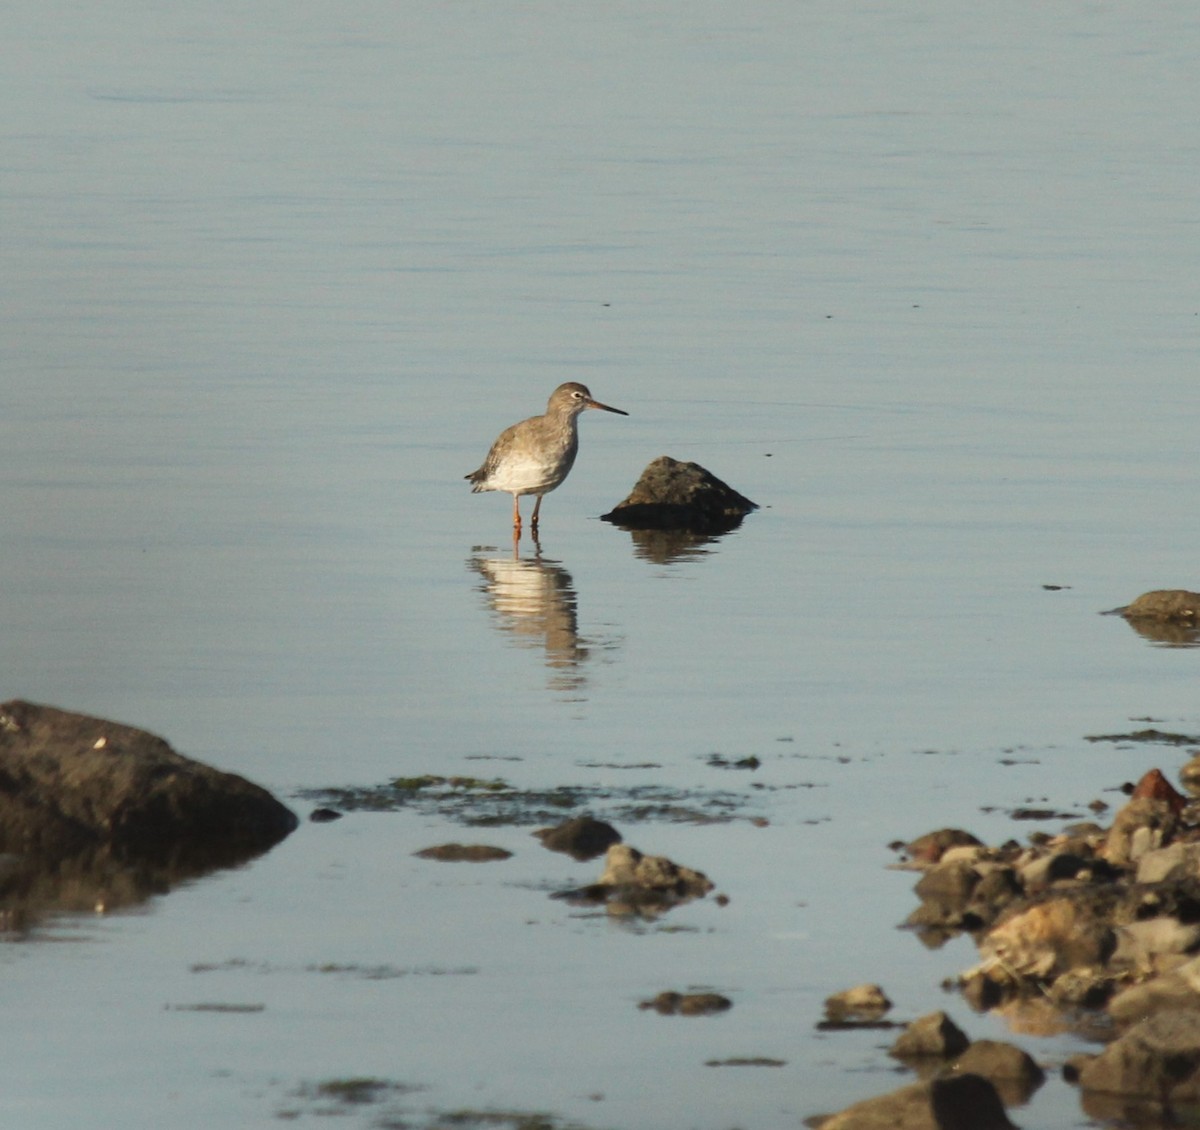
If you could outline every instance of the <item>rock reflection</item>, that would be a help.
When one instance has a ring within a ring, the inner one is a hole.
[[[1165,621],[1161,622],[1147,619],[1135,619],[1127,618],[1127,622],[1132,629],[1148,642],[1159,646],[1175,648],[1193,648],[1200,647],[1200,628],[1193,624]]]
[[[213,871],[240,865],[262,853],[216,849],[209,852],[186,849],[154,857],[133,855],[109,845],[100,845],[65,856],[0,854],[0,940],[13,941],[36,938],[43,927],[62,917],[89,914],[100,915],[133,908]]]
[[[722,535],[704,534],[681,530],[631,529],[630,534],[635,556],[640,559],[656,564],[664,564],[694,560],[707,556],[712,551],[708,547],[717,543]]]
[[[582,666],[590,658],[590,647],[579,637],[577,619],[577,599],[571,574],[559,562],[543,558],[539,541],[533,539],[533,555],[522,558],[517,541],[510,555],[478,550],[468,561],[468,566],[483,578],[481,590],[486,594],[500,630],[509,634],[518,646],[543,648],[546,666],[552,670],[547,684],[555,691],[578,692],[587,684]]]

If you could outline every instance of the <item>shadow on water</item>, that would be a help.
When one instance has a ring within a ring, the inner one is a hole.
[[[560,562],[543,557],[538,539],[533,537],[531,554],[521,556],[519,541],[515,540],[510,553],[477,546],[466,564],[484,580],[479,589],[485,594],[498,630],[508,635],[513,643],[524,648],[541,648],[550,674],[548,681],[551,690],[578,694],[586,685],[585,663],[591,658],[593,649],[613,649],[615,642],[581,638],[578,631],[577,598],[572,575]]]

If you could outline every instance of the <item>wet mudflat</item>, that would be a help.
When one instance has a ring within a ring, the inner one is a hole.
[[[1185,11],[728,6],[619,9],[352,4],[326,9],[66,12],[43,6],[8,35],[5,230],[10,236],[0,477],[3,700],[23,698],[146,728],[186,755],[264,786],[302,818],[282,844],[237,868],[125,883],[117,900],[67,874],[0,948],[8,1025],[0,1113],[19,1126],[325,1124],[788,1128],[907,1083],[888,1051],[901,1024],[943,1009],[970,1041],[1013,1041],[1047,1073],[1013,1122],[1053,1129],[1105,1123],[1060,1071],[1100,1044],[1086,1025],[1034,1024],[941,987],[983,960],[970,931],[939,939],[900,928],[920,902],[891,845],[951,826],[1000,852],[1044,844],[1086,821],[1107,830],[1150,768],[1177,786],[1199,728],[1194,625],[1099,616],[1152,591],[1196,591],[1196,535],[1182,515],[1194,478],[1194,148],[1180,143],[1193,122],[1197,30]],[[511,544],[507,495],[471,495],[463,481],[502,427],[535,411],[567,379],[631,413],[616,430],[585,416],[572,477],[544,501],[539,538]],[[680,535],[601,522],[658,457],[700,464],[759,506],[733,531]],[[713,889],[663,908],[597,891],[608,861],[549,850],[534,832],[587,811],[642,854],[704,874]],[[825,999],[868,981],[887,991],[887,1027],[827,1025]]]

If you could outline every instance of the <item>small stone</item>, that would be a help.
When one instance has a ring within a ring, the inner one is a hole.
[[[967,1050],[969,1039],[944,1011],[937,1011],[910,1022],[889,1049],[889,1054],[898,1058],[921,1058],[928,1057],[951,1058]]]
[[[838,1020],[851,1018],[858,1019],[876,1019],[892,1008],[892,1003],[879,985],[867,983],[835,993],[826,999],[825,1004],[826,1015],[831,1019]]]
[[[445,862],[484,862],[504,860],[512,857],[512,852],[499,847],[481,844],[448,843],[429,847],[413,853],[416,857]]]

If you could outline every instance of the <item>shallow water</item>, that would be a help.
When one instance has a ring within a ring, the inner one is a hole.
[[[965,941],[931,953],[894,927],[912,909],[911,877],[888,870],[887,842],[951,823],[993,840],[1032,831],[1004,814],[1033,797],[1074,812],[1157,763],[1170,775],[1181,753],[1085,741],[1150,716],[1166,729],[1196,732],[1196,650],[1153,645],[1101,612],[1155,587],[1196,587],[1193,521],[1196,297],[1194,66],[1200,31],[1186,6],[963,9],[929,0],[902,11],[870,5],[337,5],[30,7],[5,35],[3,412],[0,417],[2,692],[145,726],[188,754],[259,780],[307,813],[298,791],[429,772],[502,777],[521,787],[657,785],[743,797],[735,823],[623,825],[627,840],[709,872],[731,905],[704,900],[636,929],[547,898],[599,871],[544,852],[524,827],[471,830],[422,814],[360,814],[302,829],[266,857],[125,913],[64,920],[1,950],[8,1017],[0,1108],[12,1125],[276,1125],[280,1114],[314,1115],[319,1081],[366,1075],[421,1089],[350,1111],[357,1121],[460,1108],[543,1110],[593,1126],[777,1127],[898,1085],[880,1035],[817,1033],[824,996],[863,979],[883,982],[902,1020],[944,1006],[974,1038],[1006,1031],[936,987],[975,958]],[[578,379],[630,417],[588,414],[573,477],[544,503],[540,553],[526,537],[514,562],[506,495],[471,495],[463,481],[501,427],[535,411],[563,379]],[[763,506],[737,532],[670,555],[597,520],[662,453],[700,462]],[[686,985],[713,986],[736,1003],[717,1019],[665,1018],[636,1009],[639,999]],[[485,839],[517,853],[501,865],[430,864],[410,852],[447,839]],[[1015,1120],[1044,1128],[1085,1125],[1074,1091],[1052,1081]],[[785,1059],[781,1069],[704,1067],[737,1054]],[[1050,1065],[1077,1044],[1015,1036]],[[711,754],[762,760],[752,775],[709,765]]]

